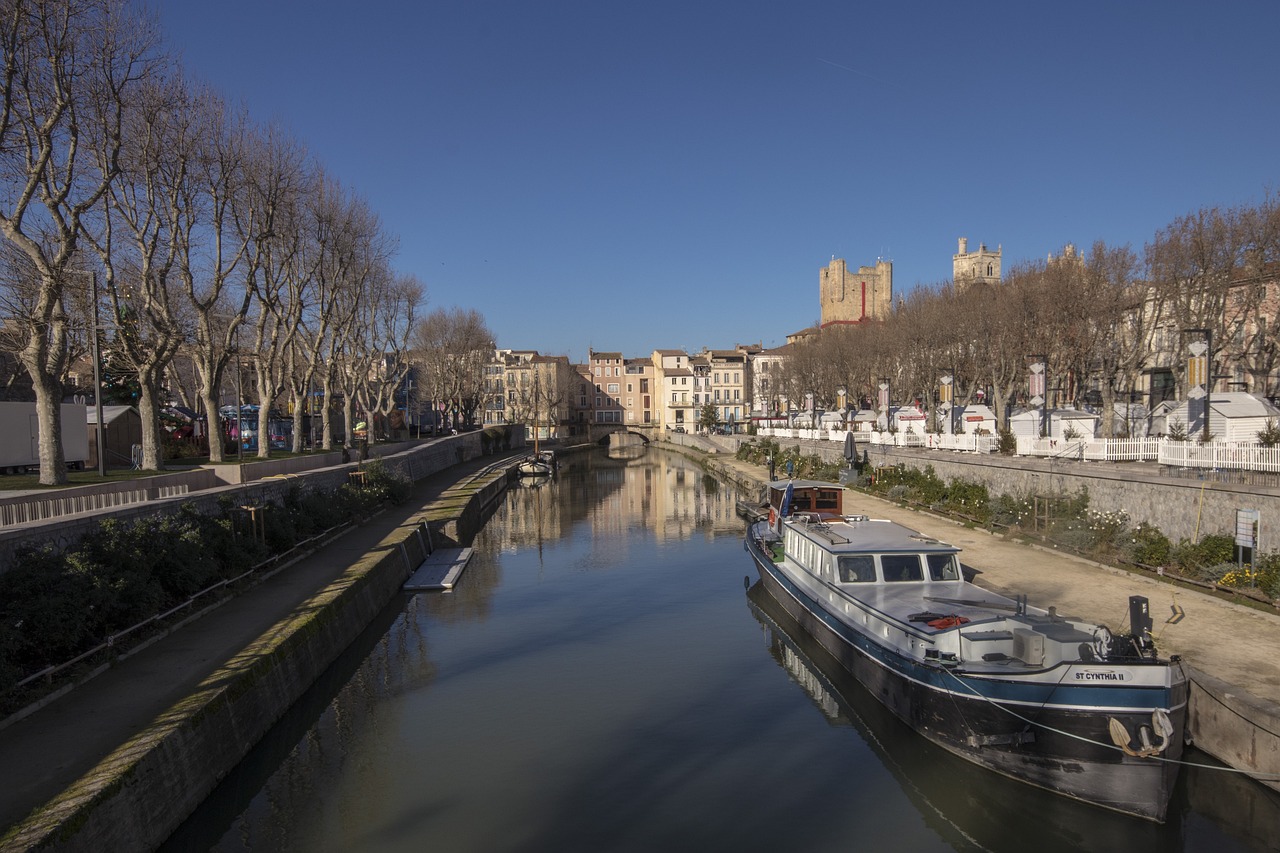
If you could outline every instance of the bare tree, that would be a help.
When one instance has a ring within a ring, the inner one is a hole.
[[[28,257],[38,277],[19,357],[32,379],[40,426],[39,448],[41,484],[65,484],[67,477],[61,443],[61,381],[68,359],[69,320],[63,301],[85,216],[98,204],[117,175],[123,117],[133,93],[154,71],[156,38],[151,20],[130,14],[119,0],[10,0],[0,13],[0,41],[3,45],[4,100],[0,110],[0,173],[7,187],[0,210],[0,233]]]
[[[274,126],[259,134],[247,157],[245,195],[252,215],[238,220],[249,225],[245,274],[254,298],[253,316],[247,321],[251,327],[254,384],[259,405],[257,415],[257,457],[266,459],[270,454],[270,423],[275,402],[289,382],[285,358],[300,327],[307,292],[314,273],[303,251],[305,236],[301,196],[307,184],[305,157],[300,146]]]
[[[143,469],[162,469],[160,418],[162,382],[190,327],[183,314],[185,303],[173,279],[178,249],[191,212],[182,202],[183,190],[199,148],[188,95],[180,78],[174,75],[146,84],[136,106],[126,116],[126,141],[120,154],[121,172],[103,201],[102,215],[90,223],[88,236],[105,270],[105,287],[116,329],[112,346],[137,374]]]
[[[1180,217],[1159,232],[1147,247],[1147,262],[1152,278],[1152,298],[1159,313],[1166,317],[1171,332],[1179,336],[1193,329],[1207,329],[1217,345],[1209,355],[1209,374],[1215,375],[1217,348],[1236,331],[1228,326],[1228,313],[1226,309],[1232,282],[1244,258],[1247,241],[1240,211],[1217,208],[1204,208],[1194,213]],[[1172,358],[1172,363],[1180,367],[1174,372],[1180,382],[1185,382],[1185,370],[1181,369],[1181,358]],[[1183,349],[1169,340],[1175,355]]]
[[[220,394],[224,372],[234,356],[240,354],[240,328],[248,314],[254,292],[247,284],[235,292],[233,278],[247,255],[254,232],[254,212],[246,196],[246,160],[253,135],[244,111],[232,112],[220,98],[206,90],[193,99],[192,108],[203,146],[196,167],[183,187],[180,202],[187,210],[187,228],[178,236],[177,267],[195,322],[195,341],[190,354],[199,379],[199,398],[208,421],[210,460],[217,463],[225,459],[219,415]]]
[[[485,365],[492,360],[494,353],[493,336],[478,311],[454,308],[433,310],[419,326],[416,338],[418,362],[424,365],[428,380],[427,396],[450,407],[455,424],[462,418],[471,421],[483,395]]]

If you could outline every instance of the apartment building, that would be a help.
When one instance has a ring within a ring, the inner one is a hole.
[[[689,355],[681,349],[654,350],[651,361],[658,401],[654,411],[660,428],[671,430],[680,429],[692,431],[697,426],[697,407],[693,400],[694,390],[693,380],[694,376]]]

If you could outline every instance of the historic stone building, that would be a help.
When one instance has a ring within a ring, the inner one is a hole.
[[[870,319],[884,319],[888,317],[892,304],[892,262],[879,260],[874,267],[859,267],[855,274],[849,270],[844,259],[833,258],[828,266],[820,270],[820,325],[824,328],[834,324],[858,323]]]
[[[1001,280],[1002,247],[998,246],[994,252],[988,250],[985,244],[980,244],[977,252],[968,252],[968,239],[962,236],[958,241],[958,253],[953,256],[953,282],[958,290],[979,282],[997,285]]]

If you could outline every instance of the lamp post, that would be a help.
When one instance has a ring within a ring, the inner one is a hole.
[[[99,341],[98,284],[96,270],[66,270],[71,273],[89,276],[91,281],[91,317],[90,340],[91,357],[93,362],[93,379],[94,385],[96,426],[95,435],[97,464],[99,477],[106,478],[105,455],[105,428],[102,399],[101,364]]]
[[[91,348],[94,369],[95,409],[97,428],[95,433],[99,477],[106,478],[105,462],[105,428],[102,399],[102,391],[100,369],[98,298],[97,277],[96,270],[90,270],[92,286],[92,315]]]
[[[1210,423],[1212,375],[1212,331],[1207,328],[1191,328],[1182,330],[1187,334],[1198,334],[1204,337],[1204,342],[1196,341],[1188,346],[1192,356],[1188,361],[1188,398],[1192,399],[1203,395],[1204,403],[1203,444],[1208,444],[1210,440]],[[1201,386],[1203,390],[1202,395],[1195,393]]]
[[[412,424],[412,408],[411,404],[413,384],[413,380],[406,377],[406,431],[407,435],[411,432]]]

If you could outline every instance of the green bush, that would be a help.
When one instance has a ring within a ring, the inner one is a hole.
[[[72,550],[58,555],[47,547],[19,553],[17,566],[0,576],[0,692],[30,672],[68,660],[114,634],[174,607],[222,579],[233,578],[303,540],[390,501],[400,502],[412,491],[411,483],[392,475],[380,459],[366,464],[364,485],[344,485],[329,493],[291,488],[280,501],[257,508],[261,529],[255,531],[250,514],[227,496],[219,499],[217,514],[204,515],[188,504],[172,515],[147,517],[130,522],[106,518]]]
[[[1173,560],[1179,568],[1191,576],[1199,576],[1203,570],[1216,565],[1233,563],[1235,544],[1232,536],[1221,534],[1209,534],[1196,543],[1180,542],[1173,554]]]
[[[1017,443],[1015,434],[1009,429],[998,429],[999,440],[997,449],[1000,454],[1008,456],[1016,455],[1017,449]]]
[[[948,511],[957,513],[982,522],[989,520],[991,514],[989,493],[985,485],[957,479],[948,482],[941,505]]]
[[[1161,567],[1171,565],[1172,543],[1159,529],[1144,522],[1138,525],[1130,534],[1128,555],[1131,560],[1142,565]]]

